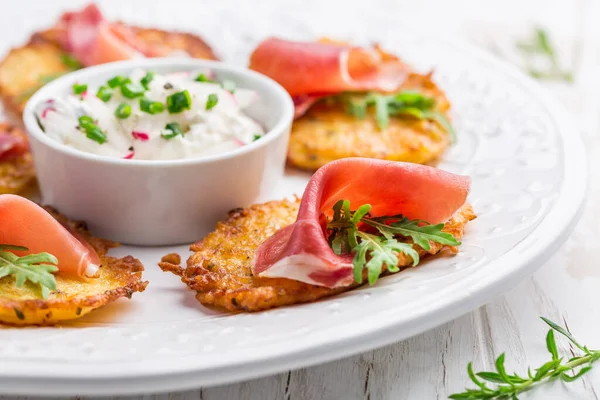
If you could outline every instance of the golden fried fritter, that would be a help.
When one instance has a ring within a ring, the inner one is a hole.
[[[342,105],[319,102],[309,109],[307,113],[294,122],[291,133],[288,154],[288,160],[295,166],[309,170],[315,170],[327,163],[344,157],[363,157],[428,164],[438,159],[450,144],[450,134],[438,123],[428,120],[420,120],[410,117],[390,117],[389,126],[383,130],[378,127],[373,108],[369,110],[365,118],[361,119],[346,113]],[[431,75],[423,75],[411,73],[401,90],[417,90],[425,95],[435,98],[437,111],[447,114],[450,105],[444,94],[431,79]]]
[[[53,28],[33,34],[26,45],[11,50],[0,64],[0,96],[7,109],[17,115],[21,115],[27,101],[35,91],[45,84],[72,69],[65,61],[66,50],[62,48],[59,39],[60,31]],[[130,27],[138,39],[160,50],[175,51],[183,51],[195,58],[217,60],[216,56],[208,45],[198,36],[188,33],[171,32],[157,29],[134,27]]]
[[[191,33],[168,31],[157,29],[131,26],[127,26],[135,33],[137,39],[141,40],[147,45],[167,53],[179,51],[183,51],[193,58],[213,60],[218,59],[210,47],[198,36]]]
[[[56,282],[57,290],[51,293],[46,300],[41,298],[39,286],[27,282],[20,289],[15,286],[14,277],[10,276],[0,279],[0,322],[15,325],[51,325],[59,322],[78,318],[121,297],[131,297],[134,292],[143,292],[149,282],[141,280],[144,268],[140,261],[130,256],[119,259],[106,255],[109,249],[119,245],[109,240],[93,237],[84,223],[71,221],[47,206],[46,210],[64,225],[77,234],[99,254],[102,263],[97,278],[78,278],[56,274]]]
[[[195,252],[187,261],[187,268],[180,267],[180,257],[174,253],[164,257],[159,265],[162,270],[177,274],[188,287],[197,292],[196,297],[203,305],[214,306],[231,311],[258,311],[281,306],[312,301],[348,290],[353,287],[331,289],[282,278],[264,278],[253,276],[251,269],[251,261],[256,250],[261,243],[280,229],[294,222],[297,216],[300,199],[294,201],[284,200],[251,206],[247,209],[237,209],[230,212],[228,219],[217,224],[216,230],[190,247]],[[446,225],[444,230],[459,239],[463,236],[464,225],[475,217],[472,207],[466,203]],[[430,252],[426,252],[418,246],[414,246],[421,256],[438,253],[445,247],[456,252],[455,248],[432,243]],[[399,256],[399,266],[405,267],[411,265],[412,260],[407,257]]]
[[[38,42],[29,44],[11,50],[0,64],[0,95],[6,108],[16,115],[21,115],[27,101],[33,93],[46,83],[71,70],[63,61],[64,51],[55,44]]]
[[[35,177],[35,172],[31,154],[28,150],[26,153],[16,158],[3,161],[0,161],[0,194],[13,194],[21,192],[31,184]],[[0,123],[0,135],[8,133],[25,137],[25,133],[18,127],[5,123]]]

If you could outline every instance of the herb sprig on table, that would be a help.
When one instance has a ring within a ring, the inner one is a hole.
[[[408,238],[428,252],[431,248],[430,241],[446,245],[457,246],[461,244],[451,234],[442,231],[444,224],[432,225],[420,220],[410,220],[401,214],[389,216],[373,217],[369,215],[371,205],[366,204],[359,207],[356,211],[351,211],[349,200],[340,200],[334,205],[332,219],[326,224],[329,233],[328,241],[334,252],[339,255],[346,254],[354,254],[353,263],[355,281],[361,284],[363,280],[363,271],[366,267],[369,284],[374,284],[382,273],[384,266],[391,272],[398,272],[398,255],[402,253],[410,257],[415,267],[419,262],[419,255],[412,245],[398,240],[398,236]]]
[[[573,75],[571,71],[564,70],[561,66],[558,59],[558,55],[553,46],[548,34],[543,28],[535,28],[531,39],[527,41],[521,41],[516,44],[517,48],[522,52],[530,63],[533,57],[540,57],[550,66],[545,70],[539,69],[529,66],[527,68],[529,74],[535,78],[539,79],[554,80],[562,80],[568,82],[573,82]]]
[[[48,253],[31,254],[20,257],[15,254],[14,251],[27,251],[27,247],[0,244],[0,278],[12,275],[15,277],[15,282],[17,287],[22,287],[27,280],[40,286],[42,296],[45,300],[51,291],[56,290],[56,280],[53,273],[58,271],[58,260],[52,255]]]
[[[375,116],[378,126],[381,130],[386,129],[389,125],[390,118],[395,117],[402,117],[415,118],[421,120],[430,120],[435,122],[442,126],[451,136],[452,140],[456,141],[456,134],[450,122],[445,115],[435,109],[435,99],[415,91],[402,91],[395,94],[383,94],[371,92],[365,94],[353,93],[345,93],[335,96],[334,100],[341,101],[344,105],[347,113],[361,119],[365,117],[370,107],[375,107]]]
[[[592,364],[600,358],[600,350],[591,350],[576,341],[568,330],[545,318],[540,318],[551,327],[546,336],[546,346],[552,358],[534,370],[528,369],[527,375],[521,376],[514,373],[508,374],[504,366],[505,360],[504,352],[495,361],[496,371],[474,373],[472,363],[468,363],[468,375],[477,387],[473,389],[467,389],[463,392],[450,395],[450,399],[467,400],[492,399],[507,399],[514,400],[519,398],[516,396],[545,382],[560,379],[565,382],[571,382],[580,378],[592,368]],[[574,347],[580,351],[579,355],[571,357],[565,360],[565,357],[559,357],[555,339],[555,331],[567,339]]]

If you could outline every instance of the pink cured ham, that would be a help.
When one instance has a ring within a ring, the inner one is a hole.
[[[6,194],[0,196],[0,244],[7,244],[28,247],[28,252],[15,252],[20,255],[47,252],[53,254],[58,260],[58,267],[60,272],[78,276],[94,276],[100,264],[100,260],[96,252],[88,245],[83,242],[55,219],[41,207],[31,201],[19,196]]]
[[[296,114],[301,115],[311,105],[302,99],[308,96],[333,94],[345,91],[363,91],[367,90],[396,91],[406,78],[411,69],[396,57],[385,52],[377,46],[370,48],[355,47],[343,43],[324,40],[317,42],[297,42],[274,38],[267,38],[255,49],[250,60],[250,68],[266,75],[280,83],[288,92],[295,100],[302,108],[298,108]]]
[[[443,171],[432,167],[415,164],[362,158],[346,158],[325,165],[315,173],[309,182],[303,195],[296,222],[278,231],[258,248],[253,263],[253,271],[257,276],[287,278],[330,288],[347,286],[353,283],[352,264],[352,255],[337,256],[330,247],[324,234],[325,216],[331,216],[333,205],[340,200],[349,200],[353,210],[364,204],[371,204],[371,216],[402,214],[411,219],[419,219],[434,224],[446,222],[465,202],[469,192],[470,178]]]
[[[157,49],[149,46],[137,39],[131,29],[123,25],[110,23],[103,16],[101,12],[95,4],[91,4],[80,11],[65,13],[60,20],[56,27],[61,33],[60,37],[64,48],[82,63],[87,66],[128,59],[147,56],[152,57],[157,57],[169,55]]]
[[[0,162],[10,160],[18,157],[26,153],[29,149],[27,141],[22,135],[15,134],[8,132],[0,132]]]

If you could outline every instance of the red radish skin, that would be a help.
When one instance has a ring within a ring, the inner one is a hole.
[[[137,140],[143,141],[147,141],[149,140],[149,136],[148,134],[143,132],[139,132],[133,131],[132,134],[133,138]]]

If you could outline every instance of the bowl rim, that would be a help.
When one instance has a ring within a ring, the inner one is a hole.
[[[113,62],[84,68],[66,74],[45,85],[32,95],[25,106],[23,114],[23,120],[27,133],[40,142],[58,151],[77,158],[93,162],[115,165],[124,165],[134,167],[180,166],[194,164],[203,164],[235,158],[267,145],[285,133],[292,123],[294,114],[294,104],[292,99],[285,89],[278,83],[269,77],[244,67],[232,65],[225,62],[199,59],[181,58],[148,58]],[[124,159],[90,153],[70,147],[48,137],[39,126],[35,114],[35,108],[42,101],[52,96],[52,92],[57,92],[64,89],[66,82],[81,81],[90,79],[99,74],[107,74],[111,71],[119,71],[125,69],[132,71],[137,68],[151,69],[154,67],[165,67],[197,69],[206,68],[216,71],[225,71],[235,75],[246,76],[259,81],[267,87],[267,91],[274,93],[281,101],[283,105],[283,111],[272,128],[267,131],[261,139],[239,148],[222,153],[211,155],[205,155],[194,158],[167,160],[146,160]]]

